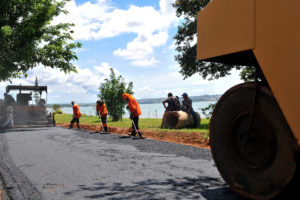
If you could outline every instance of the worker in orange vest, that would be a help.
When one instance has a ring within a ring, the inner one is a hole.
[[[138,103],[135,98],[133,98],[130,94],[126,93],[125,92],[122,96],[122,98],[128,102],[128,104],[126,108],[130,111],[130,117],[132,120],[132,130],[131,135],[134,136],[135,136],[137,133],[139,137],[142,137],[142,133],[140,132],[139,127],[138,120],[139,122],[139,117],[141,114],[142,113]]]
[[[73,118],[70,123],[70,127],[69,127],[70,129],[73,128],[73,125],[76,121],[77,127],[79,130],[80,128],[79,118],[81,117],[80,109],[79,111],[79,106],[77,103],[76,105],[74,101],[71,102],[71,103],[73,107]]]
[[[102,126],[104,130],[104,132],[107,132],[108,131],[107,122],[107,115],[108,113],[107,108],[104,102],[102,101],[104,100],[99,99],[98,101],[97,99],[96,105],[96,109],[97,115],[100,119],[101,117]]]

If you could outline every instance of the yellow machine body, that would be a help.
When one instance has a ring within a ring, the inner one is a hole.
[[[300,1],[296,0],[283,1],[275,0],[212,0],[203,10],[198,13],[197,24],[198,33],[197,52],[197,60],[216,61],[224,60],[229,63],[245,65],[251,65],[253,60],[249,59],[249,51],[254,56],[264,74],[279,105],[300,147],[300,125],[299,121],[300,105],[300,85],[298,81],[300,77]]]

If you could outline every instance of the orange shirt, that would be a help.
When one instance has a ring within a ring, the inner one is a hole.
[[[108,113],[106,105],[104,103],[100,105],[97,104],[96,109],[97,113],[98,112],[102,115],[107,115]]]
[[[75,118],[80,118],[81,116],[80,110],[79,109],[79,105],[75,104],[73,106],[73,114]]]
[[[134,117],[141,115],[142,113],[138,103],[135,98],[134,98],[130,95],[126,93],[123,94],[123,99],[126,98],[128,98],[129,99],[128,104],[129,111],[133,114]]]

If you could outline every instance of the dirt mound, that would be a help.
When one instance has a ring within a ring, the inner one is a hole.
[[[152,130],[141,130],[143,134],[144,137],[153,139],[158,140],[189,145],[204,148],[210,148],[209,146],[209,142],[208,140],[203,138],[203,133],[199,132],[184,133],[179,131],[166,131],[158,130],[160,131]],[[121,134],[128,134],[131,132],[131,128],[109,127],[108,126],[108,130],[110,133]],[[89,125],[81,124],[81,129],[90,131],[91,132],[98,131],[102,131],[101,125]],[[58,126],[65,127],[69,127],[69,124],[64,123],[60,123],[56,125]]]

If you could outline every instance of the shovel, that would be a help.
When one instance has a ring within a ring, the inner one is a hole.
[[[96,131],[92,132],[89,132],[93,134],[94,133],[105,134],[109,134],[109,132],[105,132],[104,127],[101,120],[101,117],[99,117],[100,122],[101,124],[101,128],[103,129],[100,129],[104,132],[99,131],[101,132]]]

